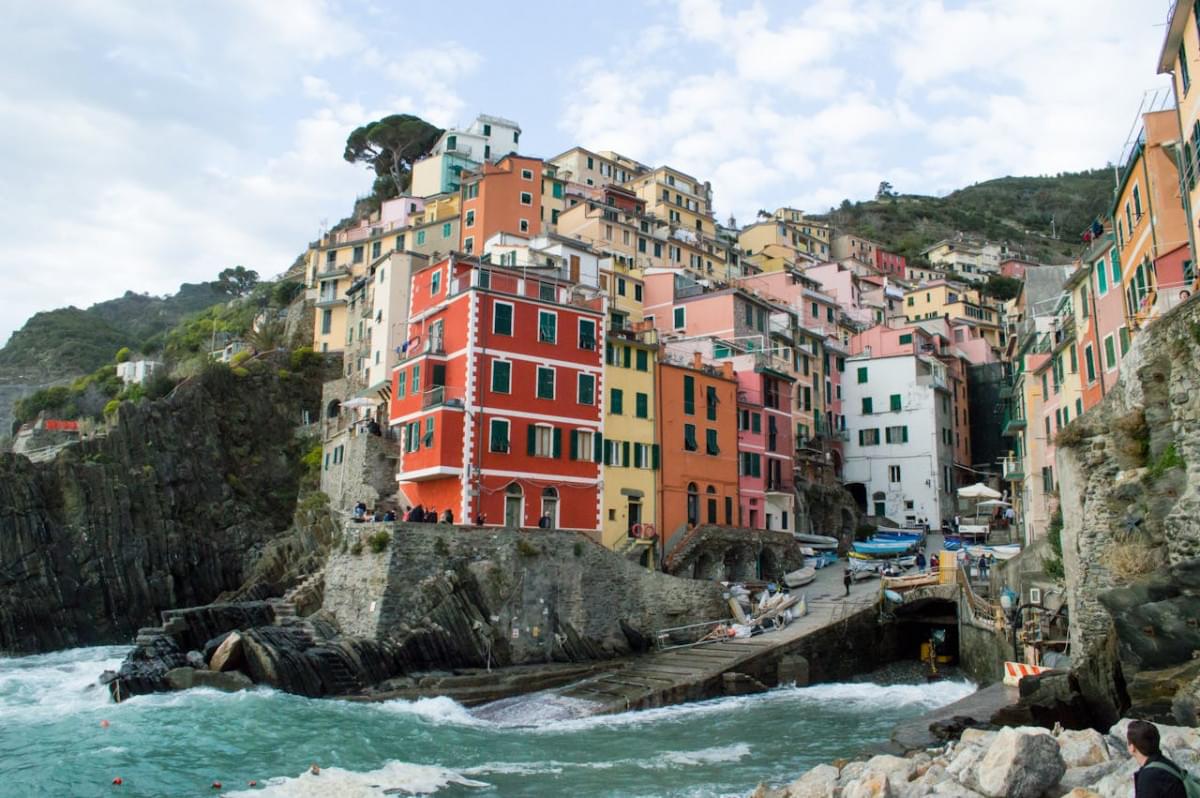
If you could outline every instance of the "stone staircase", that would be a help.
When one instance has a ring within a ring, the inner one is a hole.
[[[297,616],[295,604],[286,598],[278,598],[268,599],[267,604],[272,608],[275,618],[274,624],[278,626],[288,626],[301,625],[304,621]]]

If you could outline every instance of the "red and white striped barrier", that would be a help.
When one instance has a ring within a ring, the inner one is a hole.
[[[1020,680],[1025,677],[1042,673],[1051,669],[1048,668],[1013,662],[1005,662],[1005,675],[1003,680],[1004,684],[1011,686],[1017,686]]]

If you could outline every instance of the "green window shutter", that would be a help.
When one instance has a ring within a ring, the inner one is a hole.
[[[860,446],[864,445],[865,439],[864,430],[858,430],[858,442]]]
[[[910,332],[909,334],[900,334],[898,342],[900,345],[911,344],[913,343],[913,336]]]
[[[695,410],[694,385],[694,378],[690,375],[684,375],[683,382],[683,401],[684,405],[683,410],[686,415],[694,415]]]
[[[1087,378],[1089,382],[1095,382],[1096,376],[1093,349],[1089,346],[1085,348],[1085,362]]]
[[[868,382],[868,371],[867,367],[859,367],[857,370],[857,382],[861,384]]]
[[[631,348],[627,346],[622,347],[623,351],[623,368],[630,368],[632,360]]]
[[[556,343],[557,318],[555,314],[551,313],[539,313],[539,341],[549,343]]]
[[[580,374],[578,378],[578,402],[581,404],[595,404],[595,377],[589,374]]]
[[[553,399],[555,386],[555,373],[553,369],[540,368],[537,373],[537,398]]]
[[[527,455],[534,456],[536,449],[536,429],[533,424],[529,424],[527,428]]]
[[[513,327],[512,323],[513,319],[513,310],[512,306],[505,304],[494,304],[494,332],[498,334],[511,335]]]
[[[751,424],[750,423],[751,432],[756,434],[761,433],[761,416],[757,413],[749,413],[750,420]]]
[[[685,308],[681,307],[673,308],[673,322],[674,328],[679,329],[685,327]]]
[[[621,443],[621,455],[623,467],[630,468],[631,460],[631,444],[628,440]]]
[[[555,427],[552,434],[553,444],[553,457],[557,458],[561,458],[562,454],[562,429]]]
[[[706,386],[706,396],[707,420],[716,420],[717,416],[717,407],[718,401],[716,388],[713,386]]]
[[[865,415],[869,415],[873,413],[873,401],[871,397],[862,397],[862,413]]]
[[[885,443],[892,443],[893,441],[892,428],[888,426],[885,430]]]
[[[511,364],[507,362],[497,361],[493,361],[492,380],[492,390],[495,392],[506,393],[510,392],[511,380]]]
[[[907,443],[909,439],[908,434],[908,428],[905,424],[902,428],[902,442]]]
[[[706,454],[715,455],[720,453],[718,442],[717,430],[713,429],[706,429]]]
[[[619,415],[623,414],[623,390],[614,388],[610,390],[610,412],[613,414]]]
[[[652,468],[656,470],[659,468],[660,448],[658,444],[652,444]]]
[[[1123,326],[1119,329],[1120,347],[1121,356],[1124,356],[1128,352],[1130,345],[1130,337],[1128,329]]]
[[[1110,336],[1104,340],[1106,363],[1106,367],[1111,368],[1115,366],[1117,361],[1116,356],[1114,342],[1113,338]]]
[[[695,434],[695,426],[691,424],[685,424],[684,429],[685,448],[690,451],[695,451],[698,447]]]
[[[579,459],[578,454],[578,431],[574,430],[571,430],[569,436],[569,459],[574,461]]]
[[[648,418],[648,394],[638,392],[635,397],[635,413],[638,418]]]
[[[636,353],[636,368],[640,371],[648,371],[648,351],[640,349]]]
[[[603,463],[604,439],[602,433],[596,432],[593,437],[594,448],[593,457],[594,461],[598,463]]]
[[[890,410],[895,411],[900,411],[902,408],[902,398],[900,394],[892,394],[890,397]]]

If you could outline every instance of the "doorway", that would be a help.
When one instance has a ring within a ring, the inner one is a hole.
[[[511,483],[505,490],[505,526],[515,528],[523,526],[523,492],[521,486],[516,483]]]
[[[558,528],[559,524],[558,513],[558,493],[556,489],[552,487],[544,488],[542,493],[541,510],[541,517],[549,518],[549,528]]]
[[[627,534],[632,536],[635,528],[642,523],[642,506],[640,500],[630,498],[627,502],[627,513],[628,523]]]

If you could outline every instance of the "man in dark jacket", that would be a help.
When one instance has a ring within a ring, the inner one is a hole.
[[[1135,798],[1187,798],[1181,769],[1163,756],[1160,746],[1160,736],[1157,728],[1151,723],[1139,720],[1130,722],[1127,732],[1127,741],[1128,751],[1141,767],[1134,775]]]

